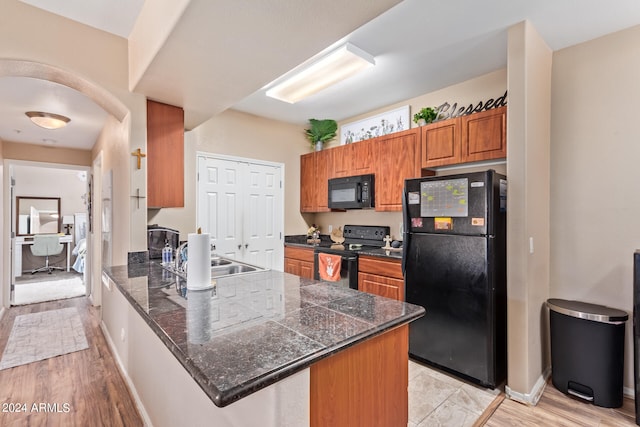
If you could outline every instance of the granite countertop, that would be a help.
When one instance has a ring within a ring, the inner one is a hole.
[[[308,367],[314,363],[359,342],[425,315],[422,307],[350,289],[328,282],[306,279],[286,273],[268,271],[218,278],[215,289],[204,291],[186,291],[182,279],[152,261],[147,263],[111,267],[104,270],[136,310],[216,405],[222,407]]]
[[[324,247],[329,248],[334,244],[328,235],[321,235],[321,242],[315,244],[307,243],[307,235],[292,235],[290,236],[285,236],[285,246],[309,248]],[[386,250],[381,247],[379,248],[372,248],[366,247],[357,251],[357,253],[363,255],[402,260],[402,250],[399,251],[395,250]]]

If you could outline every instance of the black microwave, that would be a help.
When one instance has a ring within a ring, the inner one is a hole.
[[[330,209],[354,209],[371,208],[375,207],[374,189],[375,185],[375,176],[372,174],[331,179],[328,182],[328,205]]]

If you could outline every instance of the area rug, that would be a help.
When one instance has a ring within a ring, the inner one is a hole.
[[[81,276],[68,279],[41,282],[18,284],[15,285],[15,293],[13,305],[22,305],[62,299],[75,297],[84,295],[87,292]]]
[[[22,365],[86,349],[88,346],[81,318],[75,307],[66,308],[16,316],[11,332],[0,363],[0,370]]]

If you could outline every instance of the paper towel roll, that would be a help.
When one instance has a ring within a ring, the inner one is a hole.
[[[187,281],[187,289],[195,290],[202,289],[206,289],[211,287],[211,260],[210,235],[207,233],[198,234],[194,233],[189,233],[188,238],[187,254],[188,256]]]

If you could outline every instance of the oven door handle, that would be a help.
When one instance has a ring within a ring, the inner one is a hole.
[[[357,260],[357,257],[341,256],[343,257],[341,257],[343,261],[353,261]]]

